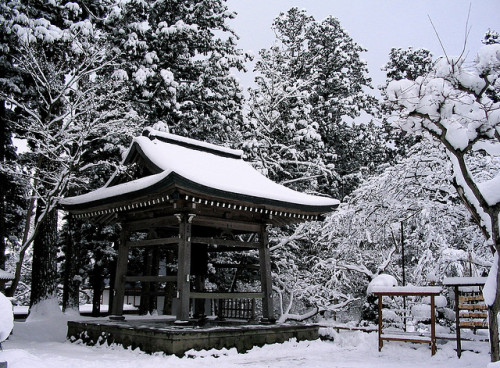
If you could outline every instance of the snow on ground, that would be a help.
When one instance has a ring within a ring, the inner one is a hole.
[[[74,367],[99,368],[130,368],[163,367],[170,366],[178,368],[201,367],[242,367],[255,368],[269,367],[276,368],[280,367],[293,368],[297,367],[334,368],[362,367],[367,368],[383,367],[388,368],[487,367],[489,360],[489,344],[484,342],[464,342],[462,346],[469,351],[463,352],[461,360],[456,357],[454,341],[439,343],[437,354],[432,357],[428,345],[394,342],[386,342],[381,352],[378,352],[378,344],[377,333],[367,333],[359,331],[342,331],[338,333],[331,328],[323,330],[335,341],[307,341],[297,342],[293,340],[284,343],[257,347],[244,354],[238,354],[235,350],[193,351],[187,352],[183,358],[161,354],[148,355],[137,350],[124,349],[119,346],[91,346],[67,342],[64,337],[66,321],[75,317],[54,313],[51,318],[43,319],[39,318],[15,323],[13,335],[3,344],[4,351],[0,351],[0,361],[8,361],[8,368],[70,368]]]

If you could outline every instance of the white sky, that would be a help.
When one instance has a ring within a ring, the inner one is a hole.
[[[294,6],[304,9],[317,20],[322,20],[330,15],[338,18],[342,26],[357,43],[369,50],[361,56],[368,62],[368,66],[374,87],[385,83],[385,73],[379,70],[387,62],[389,52],[392,47],[423,47],[429,49],[436,57],[443,54],[439,43],[428,17],[430,16],[440,36],[448,55],[457,55],[461,53],[464,43],[465,27],[470,4],[471,10],[469,24],[471,30],[466,49],[469,53],[469,59],[472,59],[481,45],[480,41],[489,27],[500,32],[500,0],[359,0],[227,0],[229,10],[239,13],[230,24],[240,37],[238,46],[246,51],[252,50],[256,57],[260,49],[269,47],[274,42],[274,34],[271,27],[274,17]],[[253,83],[252,66],[248,73],[239,77],[245,89]]]

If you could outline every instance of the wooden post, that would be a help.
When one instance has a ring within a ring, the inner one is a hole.
[[[435,296],[431,294],[431,355],[435,354],[437,349],[436,344],[436,330],[435,325],[436,321],[435,316]]]
[[[382,336],[382,327],[383,329],[382,320],[382,306],[383,308],[382,301],[382,296],[380,293],[378,296],[378,343],[379,348],[378,346],[379,353],[380,352],[383,346]]]
[[[264,295],[262,302],[262,322],[269,323],[273,323],[275,322],[273,306],[272,289],[271,263],[270,258],[269,244],[268,239],[267,227],[264,223],[261,227],[259,236],[260,238],[259,256],[260,264],[261,290]]]
[[[191,260],[191,223],[190,218],[185,215],[180,215],[179,232],[178,261],[177,288],[177,305],[176,318],[177,322],[187,321],[189,318],[190,296],[190,282],[191,274],[190,276]]]
[[[116,264],[115,282],[114,291],[113,306],[112,314],[109,319],[124,319],[123,314],[123,309],[125,286],[125,278],[127,271],[128,256],[129,252],[129,246],[127,245],[127,241],[129,234],[129,230],[123,227],[120,235],[120,239],[118,247],[118,256]]]
[[[457,355],[460,359],[461,355],[461,334],[460,325],[459,304],[459,286],[455,285],[454,289],[455,295],[455,302],[456,322],[456,331],[457,351]]]

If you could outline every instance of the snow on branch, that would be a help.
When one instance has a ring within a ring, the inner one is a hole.
[[[387,90],[389,103],[403,108],[398,124],[404,130],[414,134],[427,134],[443,144],[452,163],[454,183],[461,198],[470,210],[473,217],[495,243],[497,251],[500,250],[499,214],[500,210],[500,196],[498,189],[500,182],[500,173],[496,173],[491,179],[481,181],[472,174],[469,157],[473,156],[475,151],[480,150],[489,155],[496,156],[500,150],[500,44],[484,45],[479,51],[472,69],[467,69],[463,58],[442,58],[437,61],[429,74],[414,81],[403,80],[390,82]]]

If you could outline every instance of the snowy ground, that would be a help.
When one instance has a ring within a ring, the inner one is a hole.
[[[459,360],[454,350],[455,341],[439,344],[437,354],[431,358],[430,348],[425,344],[387,342],[379,354],[377,347],[377,333],[371,333],[343,331],[338,333],[331,331],[334,341],[322,341],[302,342],[290,341],[282,344],[268,345],[261,348],[255,348],[245,354],[239,354],[232,350],[189,352],[182,358],[160,354],[150,355],[137,351],[127,350],[117,346],[100,346],[92,347],[71,343],[65,340],[65,331],[66,321],[71,318],[61,314],[58,318],[42,318],[15,323],[13,335],[3,345],[4,350],[0,352],[0,361],[8,361],[8,368],[67,368],[71,367],[102,368],[112,367],[131,368],[170,366],[178,368],[191,367],[276,367],[309,367],[320,368],[361,367],[365,368],[380,367],[390,368],[401,367],[415,368],[448,367],[458,368],[465,367],[487,367],[489,362],[488,343],[480,342],[465,342],[463,347],[474,351],[465,351]]]

